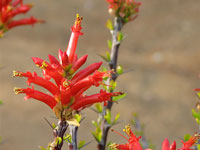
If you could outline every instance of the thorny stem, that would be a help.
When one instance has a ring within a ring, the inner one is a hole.
[[[118,76],[117,76],[116,72],[118,56],[119,49],[120,45],[120,41],[118,41],[118,34],[121,30],[123,26],[123,22],[121,18],[119,17],[115,17],[114,20],[114,29],[115,30],[111,31],[112,37],[112,44],[111,55],[111,59],[109,63],[110,70],[111,70],[115,71],[113,72],[111,77],[109,81],[109,82],[113,80],[114,81],[116,80]],[[108,103],[106,107],[104,107],[104,113],[102,119],[103,117],[102,130],[102,138],[100,142],[98,144],[98,149],[100,150],[104,150],[106,149],[106,145],[108,133],[111,126],[107,122],[104,118],[104,116],[106,112],[107,109],[111,110],[113,103],[110,101],[108,101]],[[114,91],[109,91],[112,92]]]
[[[68,147],[69,145],[69,150],[77,150],[77,138],[78,126],[71,125],[69,126],[70,132],[71,137],[72,135],[72,141],[73,142],[69,143]]]
[[[62,120],[58,122],[58,129],[54,129],[53,133],[54,133],[55,140],[54,143],[59,136],[61,139],[62,139],[60,143],[58,141],[57,143],[54,147],[53,145],[53,150],[61,150],[63,145],[63,138],[66,131],[68,127],[68,124],[65,119],[62,119]]]

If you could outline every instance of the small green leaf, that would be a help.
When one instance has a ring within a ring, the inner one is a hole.
[[[200,121],[200,112],[198,112],[193,109],[192,110],[192,114],[195,119],[199,119]]]
[[[96,121],[92,120],[92,124],[96,127],[98,127],[98,123]]]
[[[112,41],[110,40],[107,41],[108,47],[110,49],[112,49]]]
[[[115,102],[125,97],[127,95],[124,93],[121,95],[112,97],[112,101],[116,101]]]
[[[47,149],[41,146],[38,147],[42,150],[47,150]]]
[[[102,66],[101,69],[101,71],[105,72],[105,71],[109,70],[104,66]]]
[[[61,144],[62,140],[62,138],[60,137],[56,137],[56,142],[57,144]]]
[[[57,127],[55,123],[52,123],[53,130],[54,129]]]
[[[108,61],[110,61],[111,60],[109,51],[106,51],[106,56]],[[111,44],[111,48],[110,48],[111,50],[112,46]],[[112,42],[110,43],[112,44]]]
[[[123,73],[123,67],[121,65],[117,67],[117,74],[120,75]]]
[[[109,109],[106,110],[106,115],[104,117],[106,120],[108,124],[111,124],[111,113]]]
[[[189,134],[185,134],[184,137],[184,141],[188,141],[190,139],[191,135]]]
[[[120,43],[123,39],[124,37],[124,36],[122,32],[118,32],[117,39]]]
[[[0,100],[0,105],[4,103],[2,102],[4,101]]]
[[[77,114],[75,114],[74,117],[77,121],[78,122],[80,123],[81,119],[81,115]]]
[[[100,128],[101,127],[97,127],[95,132],[92,132],[92,134],[97,141],[100,142],[102,137],[102,132]]]
[[[81,141],[80,141],[78,145],[78,149],[80,149],[85,145],[85,141],[83,140]]]
[[[110,30],[113,30],[114,29],[112,21],[109,19],[108,19],[106,23],[106,27]]]
[[[118,114],[116,115],[114,120],[112,124],[116,124],[120,117],[120,113],[116,113]]]
[[[109,90],[111,91],[112,90],[113,92],[116,87],[117,85],[117,82],[116,82],[112,80],[111,79]]]
[[[69,134],[68,134],[62,138],[64,139],[62,140],[65,140],[67,142],[72,143],[72,136]]]
[[[200,98],[200,92],[197,93],[198,98]]]
[[[107,57],[102,54],[98,54],[101,58],[107,62],[108,62],[108,61]]]
[[[95,105],[96,109],[99,113],[102,113],[103,112],[103,108],[101,104],[100,103],[96,103]]]
[[[200,144],[197,144],[197,150],[200,150]]]

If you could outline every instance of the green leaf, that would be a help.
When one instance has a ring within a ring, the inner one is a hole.
[[[113,92],[116,87],[117,85],[117,82],[116,82],[112,80],[111,79],[109,90],[111,91],[112,90]]]
[[[107,71],[108,69],[104,66],[102,66],[101,69],[103,72]]]
[[[57,144],[61,144],[62,140],[62,138],[60,137],[56,137],[56,142]]]
[[[191,135],[189,134],[185,134],[184,137],[184,141],[188,141],[190,139]]]
[[[122,32],[118,32],[117,39],[120,43],[123,39],[124,37],[124,36]]]
[[[200,98],[200,92],[197,93],[198,98]]]
[[[108,19],[106,23],[106,27],[110,30],[113,30],[114,29],[112,21],[109,19]]]
[[[97,141],[100,142],[102,137],[102,132],[100,128],[101,127],[97,127],[95,132],[92,132],[92,134]]]
[[[98,123],[96,121],[92,120],[92,124],[96,127],[98,127]]]
[[[108,61],[110,61],[111,60],[109,51],[106,51],[106,56]],[[111,44],[111,48],[110,48],[111,50],[112,46]],[[112,44],[112,42],[110,43]]]
[[[42,150],[47,150],[47,149],[41,146],[38,147]]]
[[[103,112],[103,108],[101,104],[100,103],[96,103],[95,105],[96,109],[99,113],[102,113]]]
[[[77,114],[75,114],[74,117],[77,121],[78,122],[80,123],[81,119],[81,115]]]
[[[121,65],[117,67],[117,74],[120,75],[124,72],[123,69],[123,67]]]
[[[62,140],[65,140],[67,142],[72,143],[72,136],[69,134],[68,134],[62,138],[64,139]]]
[[[104,117],[106,120],[108,124],[109,124],[113,123],[111,121],[111,113],[109,109],[106,110],[106,115]]]
[[[112,97],[112,101],[116,101],[115,102],[125,97],[127,95],[124,93],[121,95]]]
[[[116,124],[120,117],[120,113],[116,113],[118,114],[116,115],[114,120],[112,124]]]
[[[200,150],[200,144],[197,144],[197,150]]]
[[[102,54],[98,54],[101,58],[107,62],[108,62],[108,61],[107,57]]]
[[[80,141],[78,145],[78,149],[80,149],[85,145],[85,141],[83,140],[81,141]]]
[[[193,109],[192,110],[192,114],[195,119],[199,119],[200,121],[200,112],[198,112]]]
[[[110,40],[107,41],[108,47],[110,49],[112,49],[112,41]]]
[[[4,101],[0,100],[0,105],[4,103],[2,102]]]
[[[54,123],[52,123],[53,130],[54,129],[58,126]]]

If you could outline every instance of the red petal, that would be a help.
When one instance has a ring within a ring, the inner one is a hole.
[[[163,142],[162,146],[162,150],[170,150],[170,145],[168,139],[165,139]]]
[[[102,63],[103,62],[98,62],[100,63],[94,63],[90,65],[84,69],[75,74],[75,75],[72,79],[72,84],[73,84],[82,79],[86,77],[92,73],[96,70],[98,70]]]
[[[80,58],[74,63],[73,64],[72,68],[71,69],[73,73],[75,72],[86,62],[88,55],[85,55]]]

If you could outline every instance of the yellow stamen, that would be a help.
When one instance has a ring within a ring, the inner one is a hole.
[[[13,74],[12,77],[17,77],[15,76],[22,77],[22,73],[17,71],[13,70]]]
[[[45,61],[43,61],[41,67],[39,68],[43,69],[46,69],[48,66]]]
[[[23,92],[25,91],[21,88],[16,88],[15,86],[14,90],[15,94],[25,93]]]
[[[126,128],[122,130],[125,132],[129,137],[131,133],[131,126],[128,124],[128,125],[124,127]]]
[[[63,83],[64,88],[65,87],[68,87],[70,83],[69,81],[65,80]]]
[[[108,146],[112,149],[116,149],[115,150],[118,148],[116,147],[120,145],[119,144],[113,143]]]
[[[83,17],[80,17],[79,14],[76,14],[76,16],[75,25],[80,26],[81,26],[81,22],[83,19]]]

